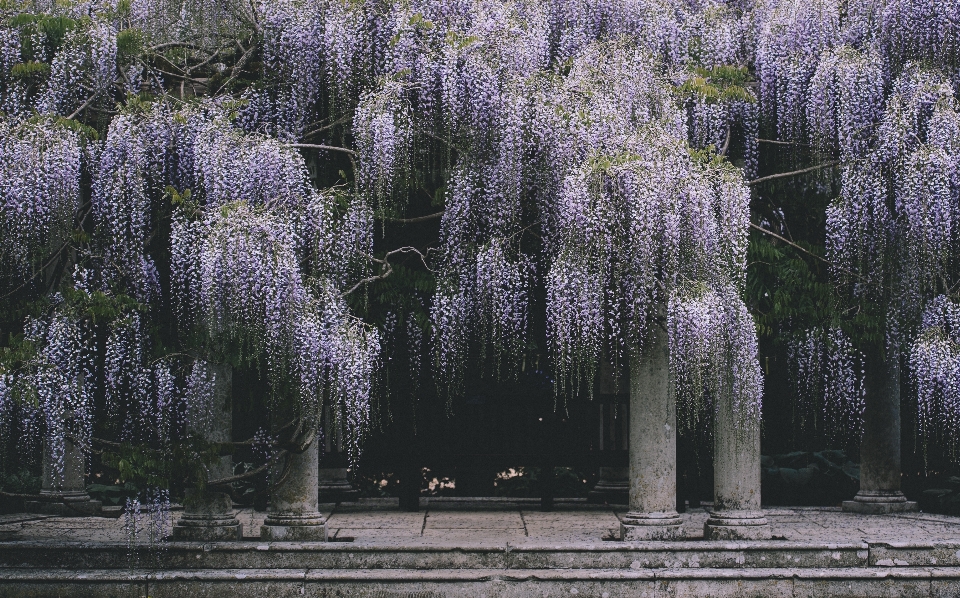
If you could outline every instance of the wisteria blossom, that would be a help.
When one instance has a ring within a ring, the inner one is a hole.
[[[864,402],[863,355],[855,350],[849,337],[840,328],[806,330],[792,341],[789,348],[791,363],[791,383],[797,387],[799,423],[805,430],[817,431],[839,446],[849,441],[858,441],[862,432],[862,421]]]
[[[132,0],[37,4],[0,7],[0,322],[0,417],[31,455],[41,442],[58,458],[67,439],[159,454],[163,463],[202,444],[220,367],[261,378],[270,418],[250,444],[271,460],[287,439],[271,426],[292,415],[301,431],[335,427],[353,464],[358,463],[378,399],[401,374],[413,402],[429,381],[453,406],[474,376],[509,377],[542,360],[558,398],[591,397],[602,358],[618,364],[642,355],[653,326],[667,330],[671,377],[682,424],[695,428],[719,405],[731,405],[744,426],[758,423],[764,395],[755,318],[767,317],[750,294],[750,227],[821,266],[834,321],[780,321],[803,411],[839,443],[861,433],[865,374],[876,354],[907,361],[925,435],[956,441],[958,257],[960,242],[960,42],[957,3],[908,1],[453,0],[347,1]],[[182,480],[153,484],[126,505],[130,538],[162,535],[166,505]],[[817,194],[813,250],[794,240],[778,202],[780,188]]]

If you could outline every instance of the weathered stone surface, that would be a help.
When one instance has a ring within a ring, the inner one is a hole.
[[[326,541],[328,537],[325,517],[318,511],[318,442],[314,439],[302,453],[292,453],[287,456],[286,475],[284,481],[271,494],[269,511],[261,528],[261,538],[270,541]],[[278,464],[273,473],[273,479],[278,479],[284,473],[284,466]]]
[[[629,512],[621,519],[620,538],[624,541],[677,539],[684,535],[682,521],[676,510],[676,410],[675,399],[670,389],[669,346],[666,332],[657,324],[652,324],[646,338],[641,356],[631,356],[630,372],[629,497]]]
[[[98,514],[101,509],[100,501],[92,500],[85,490],[85,478],[86,456],[81,449],[67,438],[63,439],[64,448],[62,471],[58,471],[48,445],[44,445],[43,460],[43,474],[40,500],[25,501],[24,505],[27,512],[67,517],[74,516],[84,517]]]
[[[734,540],[738,539],[757,540],[769,539],[771,535],[770,527],[761,509],[760,482],[760,422],[751,418],[743,418],[735,412],[731,400],[720,400],[717,405],[714,427],[714,504],[704,525],[704,538],[718,540]]]
[[[628,504],[629,498],[629,468],[623,467],[600,467],[598,481],[588,495],[588,501],[600,504]]]
[[[187,489],[184,501],[184,512],[173,528],[173,539],[184,541],[218,541],[239,540],[243,538],[242,526],[233,513],[232,502],[228,494],[209,490]]]
[[[178,540],[191,541],[222,541],[243,539],[242,526],[235,516],[229,494],[210,487],[187,489],[184,500],[184,512],[173,529],[173,537]],[[224,443],[232,441],[232,369],[229,365],[208,364],[209,371],[214,377],[214,395],[211,399],[209,415],[201,424],[194,422],[192,431],[209,442]],[[233,459],[227,454],[208,467],[206,478],[210,481],[233,476]]]
[[[231,595],[256,596],[310,596],[405,597],[556,596],[578,595],[613,598],[644,596],[677,597],[812,597],[941,596],[955,585],[959,571],[939,570],[936,585],[932,584],[934,573],[926,569],[905,570],[895,574],[875,574],[871,571],[805,570],[772,570],[734,571],[713,569],[680,571],[670,570],[598,570],[586,572],[573,570],[527,570],[523,571],[438,569],[430,570],[313,570],[309,569],[168,571],[160,572],[126,571],[109,574],[88,571],[62,572],[18,569],[0,572],[5,582],[0,595],[56,596],[59,590],[66,589],[70,595],[220,596]],[[94,588],[102,593],[97,595],[89,591]]]
[[[349,501],[354,502],[358,500],[360,495],[359,490],[353,487],[348,478],[348,469],[345,467],[333,467],[325,468],[321,467],[318,473],[318,488],[320,500],[331,502]]]
[[[849,512],[870,515],[917,512],[919,503],[912,501],[907,501],[905,496],[899,490],[893,491],[872,491],[861,489],[853,500],[843,501],[842,508],[845,512]]]
[[[865,393],[864,430],[861,446],[860,490],[853,500],[842,502],[843,511],[865,514],[881,514],[918,511],[917,502],[907,501],[901,490],[901,464],[900,371],[899,356],[889,359],[881,347],[874,346],[867,351],[865,362]]]
[[[838,509],[776,508],[764,513],[788,540],[746,541],[693,540],[653,542],[604,542],[598,533],[618,520],[614,510],[571,504],[569,510],[541,513],[521,501],[450,501],[429,498],[424,514],[389,512],[389,501],[327,506],[332,536],[349,532],[353,542],[269,542],[258,539],[228,542],[165,542],[161,550],[144,545],[130,552],[119,520],[99,518],[55,518],[19,515],[0,517],[0,528],[16,528],[20,541],[0,541],[0,596],[232,596],[406,596],[463,597],[589,596],[593,597],[682,596],[813,596],[817,598],[873,596],[931,596],[956,598],[960,589],[960,518],[921,514],[866,516],[843,513]],[[707,514],[701,511],[682,514],[684,524],[701,530]],[[592,529],[593,539],[567,540],[583,528]],[[257,514],[244,511],[239,519],[254,522]],[[433,518],[445,527],[426,528],[425,523]],[[471,510],[458,513],[453,507],[467,505]]]

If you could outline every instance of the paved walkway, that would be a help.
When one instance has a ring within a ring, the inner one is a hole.
[[[353,503],[321,505],[328,520],[330,537],[335,540],[373,546],[409,545],[413,544],[457,546],[557,544],[579,545],[615,540],[619,533],[619,520],[626,508],[588,505],[582,502],[558,502],[553,512],[541,512],[536,501],[422,499],[420,513],[400,512],[395,499],[371,499]],[[774,539],[801,542],[893,542],[898,543],[960,541],[960,518],[922,513],[874,516],[847,514],[836,508],[772,508],[765,511],[772,528]],[[77,517],[67,518],[20,514],[0,516],[0,540],[41,540],[123,542],[127,537],[123,519]],[[688,540],[702,539],[703,524],[707,516],[702,508],[682,515]],[[244,538],[257,539],[264,514],[242,508],[237,514],[244,526]],[[179,517],[180,511],[171,512],[171,523]]]

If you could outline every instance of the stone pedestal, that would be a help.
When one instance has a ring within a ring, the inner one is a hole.
[[[770,527],[761,509],[760,480],[760,422],[751,418],[741,421],[734,412],[732,402],[725,400],[718,403],[715,415],[714,434],[714,504],[704,528],[704,538],[710,540],[756,540],[769,539],[771,535]]]
[[[185,491],[183,514],[173,529],[173,539],[181,541],[225,541],[242,539],[242,524],[238,521],[233,512],[232,500],[227,493],[193,488]]]
[[[242,526],[235,516],[230,495],[226,492],[214,488],[186,489],[184,500],[184,512],[173,528],[173,539],[183,541],[221,541],[242,539]],[[200,435],[210,442],[226,443],[232,441],[232,367],[223,365],[208,365],[215,378],[215,388],[208,420],[196,423],[202,428],[194,428],[193,433]],[[208,481],[233,476],[233,459],[228,455],[220,458],[219,462],[208,467]]]
[[[595,486],[588,494],[588,502],[603,504],[629,504],[629,467],[599,467],[599,478]]]
[[[668,341],[666,332],[654,322],[651,326],[640,356],[631,357],[630,371],[629,442],[629,511],[621,521],[621,539],[625,541],[640,540],[665,540],[681,538],[683,534],[680,517],[676,510],[676,406],[669,380],[669,364]]]
[[[91,499],[85,488],[85,472],[86,460],[84,452],[69,439],[63,439],[64,449],[62,475],[57,470],[53,455],[48,442],[44,447],[43,476],[40,500],[25,501],[24,505],[26,512],[62,516],[92,516],[99,515],[101,510],[101,502]]]
[[[359,498],[359,490],[353,487],[348,478],[348,469],[345,467],[331,467],[327,468],[320,468],[318,474],[318,486],[320,502],[356,502]]]
[[[616,392],[629,393],[629,374],[625,371],[621,381],[619,368],[614,368],[606,357],[601,360],[599,390],[602,398],[598,405],[599,425],[597,445],[602,454],[612,455],[620,451],[628,452],[629,424],[629,394],[622,402]],[[600,466],[598,480],[595,486],[588,494],[588,502],[600,504],[629,504],[629,467]]]
[[[867,351],[865,366],[865,392],[864,433],[861,446],[860,489],[853,500],[842,502],[843,511],[867,514],[879,514],[918,511],[917,502],[907,501],[901,490],[901,473],[900,450],[901,431],[900,412],[900,377],[899,356],[893,355],[887,358],[879,348],[873,347]]]
[[[324,435],[323,453],[321,457],[321,464],[318,474],[318,483],[320,502],[354,502],[359,500],[359,490],[352,485],[348,477],[348,458],[344,450],[343,431],[336,418],[332,416],[330,406],[325,406],[324,411]]]
[[[318,510],[318,443],[315,437],[303,453],[290,453],[286,458],[289,463],[289,470],[284,480],[271,494],[268,514],[261,528],[261,538],[265,540],[278,541],[327,541],[326,520]],[[276,482],[283,473],[284,464],[282,459],[272,470],[272,484]]]

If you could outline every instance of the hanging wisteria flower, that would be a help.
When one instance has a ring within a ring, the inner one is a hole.
[[[43,419],[44,429],[44,447],[52,463],[54,479],[63,480],[66,436],[80,446],[89,446],[94,414],[95,370],[94,362],[97,351],[94,336],[87,322],[56,312],[47,320],[29,320],[26,325],[27,337],[37,348],[35,357],[19,380],[20,393],[34,396]]]
[[[806,330],[792,341],[789,347],[789,355],[792,367],[791,380],[796,387],[801,426],[806,430],[818,430],[830,440],[840,446],[849,441],[859,441],[863,426],[864,391],[863,368],[863,356],[854,349],[848,336],[839,328]]]
[[[832,198],[826,212],[826,252],[839,302],[858,301],[853,319],[878,317],[890,353],[908,347],[927,434],[957,419],[954,324],[930,314],[952,313],[960,242],[960,140],[957,2],[909,0],[728,2],[724,0],[466,0],[221,2],[217,0],[92,1],[19,5],[0,25],[0,266],[12,313],[50,308],[29,322],[22,358],[0,357],[0,412],[21,418],[26,442],[63,429],[86,408],[78,393],[102,398],[105,431],[124,441],[166,449],[207,425],[217,367],[262,368],[271,389],[269,405],[315,426],[327,413],[355,464],[375,400],[377,368],[407,343],[412,390],[431,375],[450,398],[461,394],[473,372],[509,374],[542,357],[551,359],[559,393],[591,392],[602,355],[616,362],[642,354],[652,326],[667,326],[681,419],[689,425],[728,402],[746,423],[760,417],[762,388],[753,323],[744,300],[751,191],[745,180],[785,162],[818,171],[817,191]],[[808,329],[791,349],[806,410],[825,417],[830,437],[858,433],[862,339],[847,324],[791,322],[785,328]],[[435,234],[413,268],[392,261],[395,239]],[[380,321],[378,309],[394,300],[383,336],[354,315]],[[130,505],[137,517],[167,500],[155,492]],[[420,364],[424,341],[432,345],[433,369]],[[1,332],[13,340],[22,331],[20,317]],[[805,185],[808,179],[776,177],[784,185]],[[24,388],[37,388],[38,402],[24,401]],[[395,297],[414,278],[415,296]],[[766,200],[767,178],[753,197]]]
[[[391,83],[363,97],[354,118],[354,128],[359,155],[358,176],[362,189],[381,205],[393,196],[394,189],[400,188],[409,168],[412,120],[411,107],[403,96],[403,86],[399,83]]]
[[[840,5],[834,0],[816,0],[812,3],[805,0],[788,0],[777,4],[765,14],[760,27],[756,51],[756,64],[761,96],[766,114],[775,118],[780,137],[787,140],[801,140],[803,136],[808,88],[822,52],[840,42]]]
[[[51,121],[43,121],[34,125],[13,125],[0,121],[0,233],[4,240],[4,260],[18,269],[25,269],[47,252],[54,250],[53,245],[62,243],[72,230],[74,216],[80,206],[81,194],[82,143],[79,135]]]
[[[126,285],[134,296],[147,300],[160,292],[156,269],[146,246],[154,221],[154,202],[164,196],[174,132],[172,115],[161,106],[146,114],[119,116],[113,120],[97,165],[94,171],[92,197],[93,210],[112,274],[119,284]]]
[[[810,94],[806,109],[808,130],[814,145],[828,149],[838,147],[843,155],[849,159],[855,159],[863,156],[875,124],[882,112],[885,80],[880,58],[874,51],[859,52],[849,47],[844,46],[824,51],[810,83]]]
[[[909,362],[918,397],[918,428],[923,438],[927,440],[938,436],[946,441],[948,450],[954,458],[960,444],[960,307],[942,294],[932,301],[924,311],[920,333],[910,351]]]
[[[690,429],[697,429],[700,417],[711,411],[711,405],[703,403],[705,399],[718,403],[723,401],[731,405],[742,430],[760,420],[762,409],[763,379],[757,360],[757,346],[755,326],[735,287],[726,287],[716,291],[695,287],[678,289],[671,299],[667,309],[667,325],[670,349],[670,366],[677,389],[678,399],[678,420]]]

